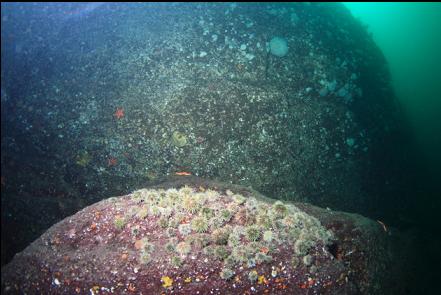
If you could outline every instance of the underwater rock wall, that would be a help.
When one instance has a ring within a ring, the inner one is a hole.
[[[217,294],[241,294],[245,292],[277,294],[391,294],[395,289],[387,289],[385,283],[390,280],[389,268],[392,260],[389,237],[380,224],[358,215],[327,210],[301,203],[283,202],[267,198],[250,189],[191,177],[172,180],[157,186],[136,191],[128,195],[107,199],[87,207],[53,226],[2,269],[1,284],[2,294],[30,293],[49,294],[105,294],[109,292],[120,294],[144,293]]]
[[[25,245],[24,236],[29,242],[55,221],[76,211],[84,206],[110,195],[117,195],[152,184],[169,175],[185,173],[247,186],[275,199],[305,201],[322,206],[368,214],[377,213],[385,208],[385,200],[400,193],[393,191],[401,185],[399,171],[401,139],[385,60],[363,27],[339,4],[276,3],[147,4],[104,4],[81,18],[45,19],[41,16],[33,20],[32,33],[22,29],[29,41],[19,55],[2,48],[2,72],[2,136],[2,239],[9,248],[8,253]],[[268,53],[267,46],[274,37],[284,41],[287,47],[278,55]],[[1,34],[9,24],[3,17]]]

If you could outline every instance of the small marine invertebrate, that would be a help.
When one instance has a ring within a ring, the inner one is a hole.
[[[229,242],[228,241],[231,231],[231,227],[225,227],[223,228],[216,229],[212,232],[211,236],[214,243],[220,245],[225,245]]]
[[[90,162],[92,158],[88,152],[86,151],[82,151],[77,155],[76,160],[76,164],[83,167],[87,166]]]
[[[227,244],[232,247],[234,247],[240,244],[240,234],[237,234],[239,233],[233,231],[230,235],[229,235]]]
[[[151,243],[149,241],[147,237],[143,237],[145,238],[141,239],[142,243],[142,247],[143,251],[152,252],[154,249],[154,245]]]
[[[137,224],[136,226],[132,226],[131,229],[131,234],[134,236],[138,235],[139,231],[139,227]]]
[[[180,172],[175,172],[175,175],[180,176],[189,176],[193,174],[191,172],[183,171],[178,171]]]
[[[154,205],[149,208],[149,216],[154,217],[159,217],[161,214],[161,212],[158,206],[157,206]]]
[[[158,223],[162,229],[163,227],[164,229],[168,227],[169,220],[168,218],[163,216],[164,217],[161,217],[158,221]]]
[[[225,268],[227,267],[223,268],[221,272],[220,273],[220,277],[225,280],[227,280],[231,279],[234,275],[234,271],[229,268]]]
[[[176,245],[176,251],[180,254],[185,256],[186,255],[191,251],[191,247],[188,243],[184,242],[181,242]]]
[[[272,260],[272,256],[264,254],[265,253],[259,252],[257,254],[256,252],[255,259],[256,263],[259,264],[266,262],[271,262]]]
[[[293,227],[295,226],[297,222],[293,215],[289,215],[287,216],[282,220],[284,225],[289,228]]]
[[[256,224],[266,229],[267,229],[271,228],[272,224],[272,221],[270,217],[265,213],[258,213],[256,217]]]
[[[239,204],[237,205],[243,205],[241,204],[245,203],[246,199],[245,197],[239,194],[234,194],[232,197],[235,203]]]
[[[171,287],[173,284],[173,279],[167,276],[163,276],[161,279],[162,283],[163,282],[162,286],[165,288]]]
[[[143,264],[148,264],[151,260],[151,253],[143,251],[140,254],[140,262]]]
[[[165,249],[169,252],[174,252],[175,250],[175,248],[176,244],[170,241],[171,242],[169,242],[165,245]]]
[[[258,205],[258,201],[253,197],[249,197],[244,204],[246,208],[252,212],[256,212],[257,210]]]
[[[300,238],[301,230],[297,228],[291,228],[288,230],[287,237],[290,242],[294,242],[294,243]]]
[[[118,159],[114,157],[112,157],[112,156],[108,158],[108,165],[109,167],[116,166],[118,163]]]
[[[266,242],[271,242],[273,239],[273,235],[272,231],[268,230],[266,231],[264,231],[263,236],[263,240]]]
[[[214,253],[215,257],[221,260],[222,260],[228,257],[230,253],[226,247],[221,245],[222,246],[216,246],[214,249]]]
[[[135,249],[140,250],[138,249],[142,249],[143,245],[143,241],[141,238],[140,240],[136,240],[134,244]]]
[[[222,209],[219,214],[221,219],[225,222],[227,222],[232,218],[232,214],[233,215],[231,211],[227,209]]]
[[[279,231],[284,231],[285,227],[286,227],[285,224],[284,224],[282,219],[273,219],[272,221],[271,228],[272,228]]]
[[[116,216],[114,220],[114,224],[115,226],[118,230],[122,230],[126,224],[126,220],[122,217],[120,216]]]
[[[241,225],[249,225],[254,224],[256,220],[256,216],[250,210],[246,208],[240,208],[238,212],[235,214],[234,221]]]
[[[197,216],[199,217],[195,217],[191,222],[191,226],[193,230],[199,233],[202,233],[207,231],[208,229],[208,224],[207,220],[203,217],[201,216]]]
[[[211,256],[215,255],[214,254],[215,246],[213,245],[208,245],[207,247],[203,248],[203,251],[204,255]]]
[[[312,245],[311,244],[312,241],[310,241],[303,239],[298,239],[294,244],[294,251],[297,255],[301,255],[302,256],[306,254]]]
[[[255,257],[251,257],[250,259],[249,257],[246,264],[247,268],[252,268],[256,266],[256,259],[253,258]]]
[[[199,205],[198,200],[194,197],[196,196],[187,195],[186,194],[182,200],[182,208],[186,211],[190,213],[196,213],[199,209]]]
[[[249,272],[248,275],[248,279],[252,282],[254,283],[257,279],[258,278],[258,274],[256,270],[253,270]]]
[[[231,197],[234,193],[230,190],[228,188],[225,192],[226,195]]]
[[[234,257],[233,259],[232,255],[230,255],[223,260],[225,261],[223,261],[225,266],[230,267],[234,266],[235,262]]]
[[[176,229],[171,227],[170,227],[166,229],[166,234],[168,237],[172,237],[176,236]]]
[[[254,257],[250,257],[246,262],[246,267],[248,268],[252,268],[256,266],[256,261]]]
[[[256,241],[260,239],[261,235],[261,231],[259,227],[254,225],[250,226],[245,229],[245,234],[246,238],[250,241]]]
[[[286,39],[279,37],[275,37],[271,39],[269,45],[269,50],[271,53],[272,54],[276,56],[281,57],[285,56],[288,52],[288,45]]]
[[[303,262],[306,266],[310,266],[313,263],[314,259],[313,261],[313,256],[312,256],[308,254],[309,255],[304,256],[302,260]]]
[[[277,219],[279,219],[283,218],[288,214],[288,210],[284,203],[280,201],[276,201],[273,205],[271,209],[272,214],[273,212],[273,217]]]
[[[160,199],[158,202],[158,206],[161,207],[162,207],[162,214],[164,215],[168,213],[171,214],[172,210],[170,207],[173,206],[175,201],[171,199],[168,195],[165,196],[160,198]]]
[[[318,269],[319,268],[315,265],[313,265],[309,268],[309,272],[312,274],[313,274],[317,273]]]
[[[185,236],[190,234],[191,232],[191,225],[189,224],[181,224],[178,226],[178,230],[181,235]]]
[[[115,112],[114,115],[116,119],[122,119],[120,118],[124,117],[124,110],[125,109],[121,108],[118,107]]]
[[[214,200],[218,197],[220,196],[219,192],[215,190],[209,189],[208,188],[205,192],[205,196],[210,199],[213,200]]]
[[[231,202],[227,204],[226,208],[230,211],[231,211],[233,215],[239,210],[239,205],[235,202]]]
[[[215,216],[215,214],[214,210],[208,207],[203,207],[201,211],[201,213],[205,218],[209,219]]]
[[[170,218],[169,221],[169,228],[176,228],[179,226],[179,222],[181,222],[175,219],[177,218]]]
[[[169,199],[174,200],[179,200],[179,194],[178,190],[174,188],[171,188],[166,191],[166,195]]]
[[[186,185],[179,189],[179,193],[183,195],[188,195],[192,193],[193,192],[193,188],[189,186]]]
[[[176,212],[173,217],[169,219],[169,227],[178,228],[179,224],[181,224],[181,223],[185,218],[186,217],[185,214],[178,212]]]
[[[172,135],[171,140],[172,144],[178,147],[184,147],[187,143],[187,136],[183,133],[178,131],[174,131]]]
[[[266,279],[264,275],[260,275],[258,278],[258,283],[259,285],[264,284],[268,284],[268,280]]]
[[[245,246],[243,247],[236,247],[232,249],[232,251],[231,255],[235,262],[238,263],[246,263],[250,257],[251,258],[254,255],[252,250]]]
[[[211,217],[209,224],[210,222],[210,227],[214,230],[220,228],[224,225],[225,221],[220,217],[222,216],[216,216],[212,218]]]
[[[135,242],[135,248],[137,249],[141,249],[140,258],[141,263],[146,264],[150,262],[151,260],[151,254],[154,250],[154,246],[153,244],[149,242],[147,238],[144,238]]]
[[[205,234],[201,233],[199,234],[195,234],[187,237],[185,240],[187,242],[191,245],[200,250],[207,246],[210,242],[210,236],[209,234]]]
[[[296,256],[292,256],[291,260],[290,263],[291,261],[291,266],[292,268],[296,268],[298,267],[300,263],[300,259]]]
[[[177,256],[172,256],[171,259],[171,264],[175,267],[179,267],[181,266],[183,262],[181,257]]]

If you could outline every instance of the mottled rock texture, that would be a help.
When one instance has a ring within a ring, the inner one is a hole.
[[[23,22],[17,22],[14,14],[2,8],[2,36],[15,42],[2,42],[2,103],[1,108],[2,188],[2,263],[57,221],[100,199],[133,191],[177,172],[186,172],[206,178],[248,186],[274,199],[308,202],[319,206],[377,216],[389,209],[398,210],[405,184],[401,176],[409,171],[401,167],[408,162],[400,155],[405,151],[399,118],[385,60],[367,32],[341,4],[329,3],[236,3],[142,3],[136,4],[108,3],[91,8],[86,4],[52,4],[41,10],[38,5],[18,7]],[[285,39],[289,50],[281,57],[268,52],[269,42],[276,37]],[[17,43],[23,44],[21,53],[11,46]]]
[[[112,292],[119,294],[242,294],[248,293],[271,294],[392,294],[387,283],[391,261],[388,236],[381,225],[362,216],[323,209],[302,203],[282,202],[267,198],[250,189],[189,177],[180,177],[162,185],[136,191],[128,195],[106,199],[90,206],[56,224],[40,237],[2,269],[1,285],[3,294],[108,294]]]

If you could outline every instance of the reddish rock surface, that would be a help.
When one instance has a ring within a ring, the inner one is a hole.
[[[387,272],[391,262],[388,252],[388,233],[381,224],[358,215],[332,211],[301,203],[284,203],[288,209],[302,216],[307,216],[320,235],[306,252],[297,257],[293,242],[285,240],[282,234],[289,226],[270,230],[278,237],[269,242],[262,237],[255,242],[246,241],[246,235],[242,237],[239,246],[257,245],[260,249],[255,251],[271,255],[271,262],[256,263],[252,258],[245,263],[233,263],[230,268],[234,273],[226,280],[221,274],[228,260],[217,259],[206,250],[215,243],[209,240],[200,250],[194,245],[183,255],[170,254],[165,247],[172,240],[168,234],[170,226],[161,227],[159,218],[141,214],[149,201],[145,190],[121,197],[107,199],[90,206],[54,225],[2,269],[1,285],[3,294],[27,293],[33,294],[249,294],[387,294]],[[234,227],[240,222],[239,211],[255,201],[270,211],[275,209],[275,200],[268,199],[251,189],[184,176],[175,178],[168,182],[150,189],[149,191],[170,192],[167,188],[177,188],[180,193],[187,189],[190,195],[210,195],[217,200],[211,203],[209,199],[205,200],[206,207],[227,208],[240,196],[245,196],[246,202],[238,206],[232,217],[224,226]],[[189,208],[188,215],[183,215],[182,223],[194,224],[189,220],[201,214]],[[176,229],[173,239],[177,242],[186,241],[184,235]],[[148,257],[140,255],[140,249],[147,249],[147,243],[152,251],[148,251]],[[171,263],[173,255],[180,261],[179,267]],[[213,230],[207,229],[202,235],[213,236]],[[323,238],[323,233],[332,233],[332,239]],[[311,229],[304,223],[302,231]],[[185,205],[178,199],[177,207]],[[224,249],[234,252],[228,245]],[[171,220],[176,212],[169,216]]]

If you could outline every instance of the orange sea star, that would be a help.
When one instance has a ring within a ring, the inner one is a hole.
[[[123,116],[124,118],[124,109],[122,108],[117,108],[116,112],[115,110],[114,116],[118,119],[122,118]]]

